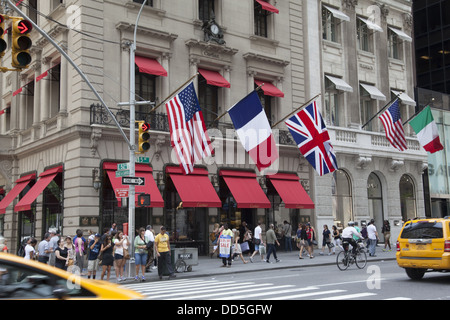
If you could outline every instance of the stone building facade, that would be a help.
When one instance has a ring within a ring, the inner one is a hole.
[[[136,100],[153,100],[158,106],[182,84],[198,73],[194,82],[207,126],[211,129],[217,155],[198,164],[192,181],[182,181],[173,156],[164,104],[150,114],[151,106],[137,106],[136,119],[151,123],[151,148],[145,155],[151,163],[137,165],[136,175],[146,176],[146,186],[138,191],[151,193],[151,208],[136,208],[136,227],[167,225],[175,245],[198,247],[201,254],[207,254],[210,244],[208,236],[216,222],[227,221],[237,228],[245,221],[253,226],[261,219],[266,229],[267,223],[289,221],[295,230],[299,222],[312,222],[321,237],[322,224],[342,226],[348,221],[388,220],[399,229],[404,206],[408,215],[424,215],[422,181],[421,176],[426,157],[408,128],[408,150],[400,153],[390,146],[377,119],[368,130],[361,128],[370,113],[380,109],[390,100],[393,91],[404,91],[402,110],[405,119],[415,112],[412,103],[414,83],[410,41],[396,41],[395,52],[388,37],[397,30],[409,33],[410,2],[404,1],[380,1],[374,10],[381,15],[378,21],[368,13],[370,1],[293,1],[152,0],[145,7],[137,29],[136,76]],[[27,236],[41,237],[49,227],[55,227],[72,236],[77,229],[96,232],[116,221],[120,228],[128,219],[126,201],[115,196],[115,189],[122,187],[115,176],[117,163],[129,161],[128,147],[111,118],[79,75],[42,36],[34,32],[31,67],[19,73],[4,73],[1,78],[2,110],[0,117],[0,180],[5,196],[0,205],[2,216],[2,232],[14,250],[21,239]],[[129,135],[129,110],[116,104],[129,100],[129,47],[141,1],[104,0],[62,0],[39,3],[37,9],[45,15],[30,16],[62,46],[88,77]],[[258,92],[271,124],[275,124],[315,95],[321,93],[318,103],[326,120],[341,170],[337,173],[319,177],[300,153],[282,122],[274,130],[279,144],[278,176],[261,176],[236,139],[229,117],[225,116],[218,123],[213,120],[257,87],[260,82],[269,83],[272,90]],[[289,204],[278,181],[291,181],[298,192],[295,202]],[[199,184],[212,191],[210,198],[194,201],[188,187]],[[214,21],[220,27],[218,36],[209,30]],[[374,32],[367,18],[383,30]],[[407,197],[401,185],[413,186]],[[371,91],[375,86],[385,98]],[[31,15],[33,8],[22,8]],[[8,52],[2,61],[9,61]]]

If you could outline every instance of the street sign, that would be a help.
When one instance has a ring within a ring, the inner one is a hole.
[[[125,185],[136,185],[141,186],[145,185],[145,179],[141,177],[122,177],[122,184]]]
[[[137,157],[136,159],[136,163],[140,163],[149,164],[150,162],[150,158],[148,157]]]
[[[130,170],[118,170],[116,171],[115,172],[115,176],[118,177],[126,177],[130,175]]]
[[[115,188],[115,193],[117,198],[127,198],[129,196],[129,192],[128,188],[117,188],[116,190]]]
[[[130,168],[130,163],[118,163],[117,166],[117,170],[129,170]]]

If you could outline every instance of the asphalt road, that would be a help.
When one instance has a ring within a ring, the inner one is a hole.
[[[123,286],[142,292],[151,300],[177,300],[181,301],[200,300],[237,301],[317,300],[450,300],[450,273],[427,273],[421,281],[414,281],[409,279],[403,269],[398,267],[395,260],[385,261],[369,262],[365,269],[359,270],[354,265],[345,271],[341,271],[334,265],[330,265],[310,267],[299,267],[280,270],[269,270],[247,273],[239,273],[180,279],[164,282],[131,283]]]

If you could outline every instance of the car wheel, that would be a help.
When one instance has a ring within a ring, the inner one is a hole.
[[[407,268],[405,269],[407,276],[413,280],[420,280],[422,279],[424,275],[426,270],[424,269]]]

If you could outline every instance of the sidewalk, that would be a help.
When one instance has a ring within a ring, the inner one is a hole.
[[[176,273],[176,279],[181,279],[238,273],[288,269],[330,265],[336,265],[336,257],[340,249],[337,249],[335,255],[328,255],[328,249],[326,249],[324,255],[320,255],[321,249],[315,249],[314,254],[314,258],[310,258],[304,254],[302,259],[298,259],[298,249],[291,252],[287,252],[281,251],[276,254],[281,261],[276,263],[272,255],[269,263],[262,261],[258,253],[253,259],[253,263],[251,263],[247,254],[243,257],[250,262],[245,265],[239,257],[237,256],[231,267],[222,267],[222,259],[215,256],[213,258],[202,256],[198,258],[198,265],[192,265],[192,271]],[[396,254],[395,248],[390,252],[383,252],[383,246],[379,245],[376,251],[376,257],[370,257],[367,253],[368,263],[378,261],[395,260]],[[158,275],[157,268],[145,274],[146,281],[160,281]],[[116,282],[115,273],[112,269],[110,282]],[[134,282],[133,278],[119,283],[124,284]],[[101,267],[97,274],[97,279],[100,279]],[[169,276],[163,276],[163,280],[167,280]],[[129,274],[127,269],[126,274]]]

